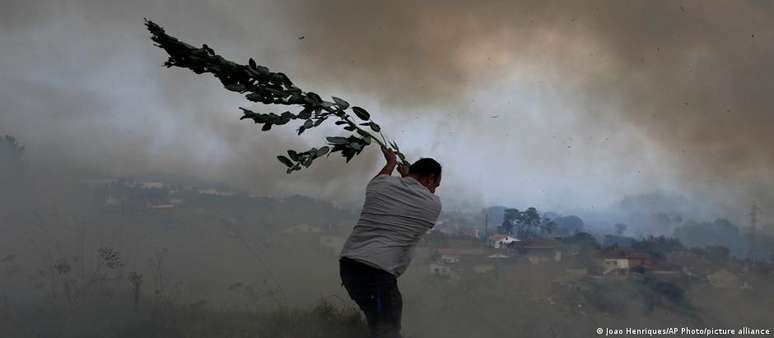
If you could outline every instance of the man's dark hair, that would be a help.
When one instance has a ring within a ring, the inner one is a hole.
[[[438,162],[431,158],[421,158],[412,164],[409,168],[409,173],[414,174],[421,177],[426,177],[433,176],[438,177],[441,175],[442,167]]]

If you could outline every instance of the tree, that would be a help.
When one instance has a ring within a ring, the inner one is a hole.
[[[562,237],[571,236],[584,230],[585,224],[583,220],[580,217],[572,215],[568,216],[562,216],[556,215],[549,221],[555,223],[555,227],[551,232],[554,236],[558,236]],[[544,218],[548,217],[544,213]]]
[[[325,122],[330,117],[338,119],[335,123],[351,134],[347,137],[333,136],[326,138],[328,145],[301,152],[288,149],[287,156],[281,155],[276,158],[286,166],[288,173],[310,166],[315,159],[338,151],[348,162],[373,141],[382,146],[393,148],[404,165],[409,165],[395,141],[388,142],[381,132],[381,128],[364,108],[350,105],[347,101],[334,96],[331,101],[326,101],[313,91],[306,92],[295,86],[284,73],[274,72],[250,59],[247,65],[238,64],[221,57],[205,44],[200,48],[196,48],[167,34],[162,27],[146,19],[145,24],[152,35],[151,39],[169,54],[169,58],[164,65],[169,68],[174,66],[189,69],[197,74],[210,73],[220,80],[225,89],[244,94],[247,100],[271,105],[299,106],[303,108],[296,114],[286,111],[280,114],[271,113],[259,113],[240,107],[243,113],[242,119],[248,119],[262,126],[261,131],[268,131],[274,126],[284,125],[293,120],[302,120],[303,124],[297,129],[298,135]],[[371,133],[379,133],[381,140]],[[351,109],[352,116],[346,109]]]
[[[619,224],[615,224],[615,232],[617,236],[622,236],[626,229],[627,229],[627,225],[625,224],[617,223]]]
[[[725,219],[718,219],[712,222],[704,222],[700,223],[692,221],[688,221],[674,230],[674,237],[678,239],[685,245],[689,247],[697,247],[720,246],[728,248],[733,255],[741,256],[746,253],[746,249],[747,239],[737,226]]]
[[[520,213],[518,209],[509,208],[504,210],[503,215],[503,221],[502,226],[498,227],[498,231],[508,235],[511,235],[514,225],[514,223],[519,216]]]
[[[673,251],[684,248],[679,239],[662,236],[655,237],[653,236],[648,237],[633,243],[632,248],[642,250],[659,257],[665,257]]]
[[[516,237],[523,239],[527,239],[546,236],[552,234],[556,227],[556,223],[547,218],[541,217],[536,208],[531,207],[524,211],[521,211],[515,208],[505,209],[503,219],[503,223],[498,229],[509,235],[513,234],[515,228]]]

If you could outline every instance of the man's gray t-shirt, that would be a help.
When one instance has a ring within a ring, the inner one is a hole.
[[[343,247],[341,255],[387,271],[396,276],[400,276],[407,268],[413,258],[414,248],[422,235],[434,226],[441,211],[440,199],[414,178],[380,175],[375,178],[368,184],[363,209],[359,220]]]

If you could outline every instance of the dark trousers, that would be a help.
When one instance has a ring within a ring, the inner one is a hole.
[[[402,307],[402,297],[398,288],[396,277],[385,271],[348,258],[344,257],[340,259],[340,274],[343,285],[351,297],[365,314],[372,338],[400,338]]]

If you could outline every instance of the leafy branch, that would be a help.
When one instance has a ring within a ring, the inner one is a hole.
[[[262,125],[261,130],[268,131],[274,126],[284,125],[293,120],[303,120],[297,131],[299,136],[307,130],[317,127],[333,116],[335,123],[352,134],[347,137],[336,136],[326,137],[327,145],[301,152],[288,150],[286,155],[277,156],[278,160],[286,166],[288,173],[310,166],[315,159],[339,151],[348,163],[353,157],[360,154],[364,148],[374,142],[382,146],[394,149],[403,164],[409,165],[395,141],[388,142],[381,133],[381,128],[364,108],[350,105],[347,101],[337,97],[332,97],[332,101],[325,101],[315,92],[306,92],[295,86],[285,74],[280,72],[271,72],[267,67],[259,65],[251,58],[246,66],[222,58],[204,43],[201,48],[196,48],[165,33],[163,28],[146,18],[145,25],[152,35],[151,39],[169,54],[169,58],[163,66],[187,68],[198,74],[210,73],[220,80],[227,90],[244,94],[249,101],[271,104],[302,107],[298,114],[287,111],[280,114],[255,112],[249,109],[240,107],[244,115],[239,119],[250,119],[256,124]],[[382,139],[376,138],[374,133],[379,133]]]

